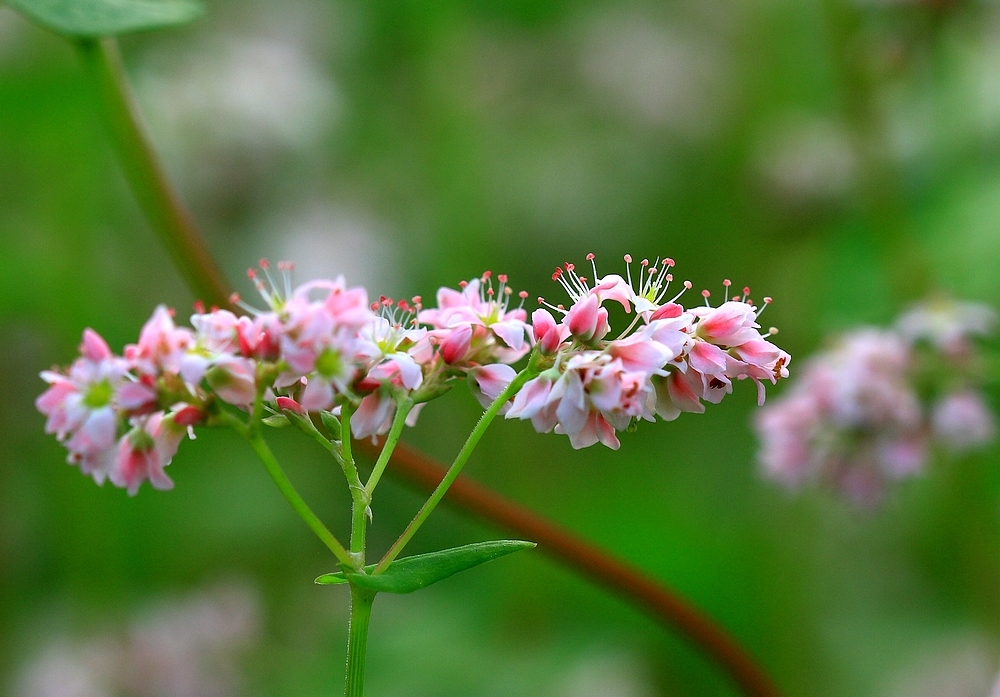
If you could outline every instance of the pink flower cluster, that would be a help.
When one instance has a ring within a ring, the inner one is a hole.
[[[387,432],[402,394],[419,403],[443,392],[455,377],[469,377],[477,390],[488,398],[496,397],[514,374],[509,365],[530,351],[525,310],[508,307],[512,293],[503,275],[495,286],[490,274],[461,285],[461,290],[441,289],[437,309],[423,309],[419,300],[395,302],[385,297],[370,305],[364,288],[348,288],[342,279],[313,281],[291,290],[290,265],[279,264],[284,282],[281,289],[271,278],[267,261],[261,261],[261,275],[252,269],[250,275],[269,308],[260,312],[233,298],[251,314],[240,317],[227,310],[201,308],[191,319],[192,328],[175,326],[171,310],[159,306],[141,331],[137,344],[126,346],[123,356],[116,356],[94,330],[85,330],[80,357],[66,370],[45,371],[41,377],[51,385],[35,404],[47,418],[46,431],[55,434],[69,451],[69,460],[100,483],[107,479],[134,494],[144,480],[163,490],[173,486],[164,471],[190,427],[212,422],[220,401],[248,411],[261,399],[277,411],[277,399],[297,410],[338,412],[345,401],[355,406],[350,429],[359,438]]]
[[[358,439],[386,433],[405,400],[410,426],[424,404],[463,378],[483,405],[494,402],[517,375],[511,365],[533,350],[531,369],[537,373],[503,408],[508,418],[530,419],[538,431],[566,433],[576,449],[600,442],[617,449],[617,432],[637,420],[674,419],[683,411],[699,413],[731,392],[733,381],[748,378],[757,383],[762,404],[765,383],[787,376],[788,355],[762,335],[749,291],[729,301],[712,308],[704,291],[705,306],[687,310],[667,295],[673,261],[638,262],[639,278],[633,282],[631,258],[625,276],[597,276],[592,284],[568,263],[553,276],[570,294],[572,305],[537,309],[529,326],[522,291],[516,308],[507,277],[486,272],[479,278],[437,291],[437,307],[424,308],[419,297],[397,302],[385,297],[371,304],[364,288],[348,288],[342,279],[312,281],[292,290],[289,264],[279,264],[283,283],[275,283],[266,260],[248,273],[268,307],[259,311],[233,298],[248,314],[198,307],[190,328],[175,325],[172,312],[161,305],[120,357],[92,329],[85,330],[80,356],[66,371],[52,370],[41,375],[51,386],[35,403],[48,420],[46,426],[69,450],[69,460],[100,483],[107,479],[134,494],[145,480],[161,490],[173,486],[164,470],[193,426],[220,422],[225,403],[259,417],[283,411],[340,413],[351,404],[350,430]],[[610,337],[608,300],[623,308],[628,326],[616,339]]]
[[[766,339],[756,321],[760,313],[744,288],[744,295],[728,300],[729,281],[724,282],[727,298],[717,308],[709,305],[709,291],[703,291],[705,305],[686,310],[678,301],[682,293],[668,298],[674,260],[638,261],[637,278],[633,279],[631,257],[626,255],[626,275],[599,276],[591,253],[592,281],[577,273],[573,263],[557,269],[552,277],[564,287],[572,302],[568,309],[560,305],[537,309],[532,316],[533,337],[550,365],[517,393],[505,417],[530,419],[537,431],[566,433],[575,449],[600,442],[616,450],[620,445],[616,433],[639,420],[674,419],[682,412],[703,413],[706,402],[717,403],[732,390],[732,381],[749,378],[757,384],[760,404],[764,399],[764,380],[773,383],[786,376],[790,356]],[[616,302],[626,314],[627,327],[612,339],[607,301]]]
[[[813,482],[834,486],[858,503],[873,504],[882,499],[888,483],[922,472],[934,447],[958,454],[993,440],[996,430],[994,415],[975,385],[982,366],[973,338],[991,333],[996,317],[987,306],[939,301],[916,307],[902,316],[893,329],[862,328],[839,338],[833,347],[810,360],[791,389],[757,415],[756,427],[762,443],[760,458],[766,474],[794,488]]]

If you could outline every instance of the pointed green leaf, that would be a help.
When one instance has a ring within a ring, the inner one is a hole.
[[[516,540],[499,540],[471,544],[455,548],[399,559],[391,563],[383,573],[378,575],[339,572],[322,575],[315,580],[317,584],[331,585],[349,582],[372,591],[405,594],[421,589],[455,574],[516,551],[535,547],[536,543]],[[368,572],[374,569],[375,565],[365,567]]]
[[[205,12],[200,0],[6,0],[10,5],[46,27],[66,36],[96,38],[184,24],[199,18]]]

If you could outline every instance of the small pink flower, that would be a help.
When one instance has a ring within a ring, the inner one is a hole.
[[[491,272],[486,272],[481,278],[462,283],[460,291],[442,287],[437,294],[437,308],[422,309],[417,316],[419,323],[430,326],[435,334],[443,341],[447,341],[449,334],[439,330],[454,330],[464,324],[473,328],[469,359],[482,364],[495,362],[512,363],[521,358],[530,348],[526,339],[529,329],[526,323],[527,313],[520,307],[510,310],[509,305],[512,294],[505,275],[497,276],[499,285],[494,287]],[[477,325],[487,329],[488,333],[475,332]],[[519,296],[523,300],[526,294],[522,292]]]
[[[568,435],[574,448],[581,448],[600,442],[614,448],[618,447],[617,438],[612,434],[615,428],[626,428],[634,418],[653,419],[654,391],[646,373],[626,370],[621,360],[597,351],[589,351],[572,356],[567,362],[565,368],[547,371],[530,381],[518,392],[506,418],[530,419],[534,427],[541,432],[554,431]]]
[[[134,496],[143,482],[148,480],[154,488],[162,490],[172,489],[174,485],[171,479],[165,474],[164,469],[175,455],[181,441],[186,433],[186,428],[176,422],[174,415],[165,415],[161,411],[139,421],[135,427],[119,440],[117,461],[109,473],[109,477],[116,486],[127,489],[130,496]]]
[[[373,393],[362,399],[358,408],[351,416],[351,430],[355,438],[361,439],[375,436],[388,432],[396,409],[396,403],[390,396]]]
[[[233,354],[238,353],[240,349],[239,330],[241,323],[241,318],[226,310],[216,309],[208,313],[195,314],[191,318],[191,323],[195,330],[195,343],[198,348],[210,354],[228,353]]]
[[[142,374],[156,376],[162,373],[180,374],[182,361],[188,350],[194,346],[194,336],[190,329],[175,327],[171,311],[161,304],[155,309],[153,314],[141,330],[138,343],[126,347],[124,354],[128,363]]]
[[[551,314],[544,309],[540,308],[534,311],[532,315],[532,330],[535,341],[539,344],[541,351],[547,355],[554,354],[569,335],[569,327],[562,325],[557,325]]]
[[[107,471],[108,453],[114,446],[119,418],[116,396],[128,380],[125,361],[112,354],[106,343],[97,333],[87,328],[84,333],[80,349],[82,355],[72,364],[66,374],[55,371],[44,371],[40,376],[51,385],[36,401],[36,406],[47,419],[45,431],[56,435],[69,451],[68,461],[80,465],[84,472],[92,475],[98,483],[102,482]]]
[[[389,431],[397,409],[397,403],[391,392],[385,389],[381,389],[366,396],[362,399],[358,408],[351,417],[351,431],[355,438],[374,438]],[[404,424],[411,427],[415,425],[423,404],[419,404],[411,409]]]
[[[440,344],[441,356],[445,363],[450,364],[454,364],[460,362],[466,355],[470,349],[473,333],[472,325],[468,323],[463,323],[456,326],[451,330]]]
[[[599,306],[599,301],[596,295],[588,295],[575,302],[566,315],[565,322],[571,334],[577,339],[584,342],[602,339],[609,331],[607,310]]]
[[[492,364],[485,366],[474,366],[467,371],[468,386],[477,400],[484,408],[488,407],[507,387],[516,375],[514,369],[505,364]],[[511,406],[509,402],[501,407],[500,413],[505,414]]]
[[[656,394],[656,404],[655,408],[657,415],[667,421],[675,420],[681,412],[704,413],[705,407],[701,401],[705,393],[705,386],[703,376],[693,370],[682,371],[671,371],[668,376],[655,382]]]
[[[248,359],[227,355],[223,355],[214,360],[211,367],[205,374],[206,381],[213,391],[224,401],[235,406],[246,407],[252,405],[257,396],[256,371],[254,362]]]
[[[746,342],[760,339],[759,325],[756,321],[757,311],[753,306],[744,302],[728,301],[716,308],[697,307],[690,311],[699,317],[695,331],[697,336],[712,344],[723,346],[738,346]]]

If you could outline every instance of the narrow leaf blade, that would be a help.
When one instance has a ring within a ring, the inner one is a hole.
[[[535,547],[535,543],[515,540],[498,540],[471,544],[460,547],[399,559],[390,564],[384,573],[377,575],[351,573],[345,574],[351,583],[372,591],[402,594],[413,592],[463,571],[514,552]]]
[[[198,0],[6,0],[9,4],[44,26],[66,36],[96,38],[179,25],[193,21],[204,14],[204,5]]]
[[[315,579],[315,584],[326,585],[335,585],[347,583],[347,579],[343,571],[325,574],[324,574]]]

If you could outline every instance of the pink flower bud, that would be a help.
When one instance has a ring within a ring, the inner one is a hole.
[[[102,337],[90,328],[86,328],[83,333],[83,338],[80,347],[81,354],[87,359],[94,362],[99,362],[112,356],[112,353],[108,345]]]
[[[570,331],[574,336],[583,341],[589,341],[602,338],[609,330],[607,311],[600,307],[599,301],[596,295],[589,295],[572,305],[566,317],[565,321]]]
[[[650,317],[650,322],[662,319],[670,319],[680,317],[683,312],[683,308],[681,305],[674,303],[667,303],[652,313]]]
[[[467,324],[463,324],[454,328],[441,344],[441,355],[446,364],[453,364],[458,362],[463,358],[470,348],[473,331],[471,325]]]
[[[547,355],[555,353],[562,342],[563,337],[559,327],[552,316],[547,310],[539,308],[532,315],[532,328],[535,339],[540,346],[542,352]]]
[[[295,400],[288,397],[277,397],[276,401],[277,407],[283,411],[288,411],[300,416],[306,416],[307,414],[306,410],[297,402]]]

